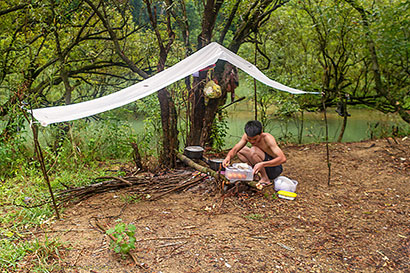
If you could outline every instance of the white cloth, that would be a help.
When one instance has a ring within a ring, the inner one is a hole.
[[[294,94],[302,94],[306,93],[317,94],[317,92],[308,92],[295,89],[284,85],[270,79],[259,70],[254,65],[237,55],[217,43],[213,42],[205,47],[169,68],[160,72],[145,80],[114,93],[92,100],[79,103],[62,106],[42,108],[33,110],[33,116],[44,126],[54,123],[74,120],[90,116],[122,106],[128,104],[151,94],[210,65],[214,64],[220,59],[229,62],[263,83],[276,89]]]

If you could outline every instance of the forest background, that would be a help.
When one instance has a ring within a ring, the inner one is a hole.
[[[220,0],[188,1],[115,0],[99,1],[84,0],[66,1],[49,0],[41,1],[12,1],[0,2],[0,122],[1,208],[3,216],[1,223],[0,257],[8,266],[27,254],[28,249],[45,245],[14,241],[21,231],[31,226],[41,224],[52,216],[52,210],[46,206],[30,209],[15,205],[23,204],[27,196],[40,201],[47,193],[34,150],[31,129],[23,114],[24,110],[75,103],[104,96],[143,80],[171,66],[197,50],[215,41],[255,64],[269,77],[291,87],[323,94],[295,96],[276,91],[248,80],[238,83],[251,88],[246,102],[258,108],[258,118],[266,125],[274,118],[286,118],[300,121],[299,143],[302,137],[304,112],[321,112],[327,107],[336,107],[343,119],[343,125],[338,138],[341,142],[348,119],[347,107],[361,107],[398,115],[406,124],[410,123],[409,65],[410,5],[408,1],[311,0],[289,1],[246,0],[224,1]],[[77,186],[90,183],[90,177],[103,174],[102,163],[134,161],[140,168],[154,170],[160,167],[174,167],[176,163],[175,151],[186,145],[202,145],[220,151],[224,145],[227,113],[223,107],[229,102],[236,87],[237,70],[224,62],[218,62],[214,69],[200,72],[199,77],[189,77],[145,98],[121,108],[86,119],[39,128],[40,138],[48,171],[55,189],[64,185]],[[209,78],[216,79],[222,88],[222,97],[206,100],[201,91]],[[377,137],[409,135],[408,126],[385,129]],[[129,125],[129,119],[144,120],[144,133],[135,133]],[[252,89],[255,84],[257,92],[256,101]]]

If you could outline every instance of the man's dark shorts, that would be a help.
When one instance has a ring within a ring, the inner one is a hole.
[[[281,173],[282,173],[283,169],[282,165],[278,165],[280,166],[269,167],[265,167],[266,172],[270,180],[277,178]],[[269,154],[265,153],[265,157],[264,161],[269,161],[273,159]]]

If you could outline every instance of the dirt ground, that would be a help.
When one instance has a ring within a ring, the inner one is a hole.
[[[96,195],[77,204],[67,205],[62,215],[63,220],[57,221],[50,225],[48,235],[66,243],[67,248],[61,252],[61,259],[54,272],[309,272],[410,272],[410,139],[392,139],[330,145],[331,181],[328,187],[328,171],[326,159],[326,148],[325,144],[282,146],[288,160],[284,167],[284,175],[298,181],[297,196],[293,201],[277,198],[273,193],[272,187],[259,191],[240,186],[241,191],[222,198],[220,193],[210,190],[212,182],[203,182],[200,187],[167,195],[155,201],[126,202],[121,196],[129,196],[132,192],[129,188]],[[136,226],[137,249],[132,251],[141,266],[135,266],[129,257],[123,258],[109,247],[109,238],[96,227],[96,219],[106,228],[113,227],[118,219]],[[193,170],[181,166],[185,171],[181,172],[181,179],[192,175]]]

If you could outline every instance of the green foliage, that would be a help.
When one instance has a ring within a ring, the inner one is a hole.
[[[130,204],[134,203],[138,203],[142,200],[142,196],[141,195],[125,194],[123,195],[120,196],[120,197],[122,201]]]
[[[381,4],[370,7],[372,23],[372,30],[376,35],[373,36],[375,40],[379,59],[379,63],[383,70],[383,82],[391,95],[395,97],[398,102],[402,103],[405,108],[410,109],[409,89],[410,79],[408,75],[410,50],[409,42],[410,30],[410,1],[394,1],[394,4]]]
[[[274,192],[270,194],[267,192],[265,194],[264,192],[264,197],[270,200],[273,200],[278,199],[278,195],[277,192]]]
[[[406,127],[393,126],[390,124],[378,122],[368,122],[368,127],[366,131],[370,139],[375,139],[386,138],[392,136],[398,137],[402,137],[410,135],[410,126]]]
[[[127,225],[123,222],[119,222],[115,227],[108,230],[105,232],[109,235],[112,235],[115,239],[116,240],[111,240],[110,244],[112,249],[117,253],[123,254],[121,255],[127,254],[133,249],[135,249],[135,245],[136,241],[135,234],[136,229],[135,225],[131,223]]]
[[[30,158],[32,155],[28,149],[26,149],[26,140],[23,135],[19,134],[18,136],[8,141],[0,141],[0,164],[3,168],[0,168],[0,181],[10,177],[13,177],[23,169],[30,167]],[[37,167],[32,164],[31,167]]]
[[[60,268],[58,260],[60,257],[60,249],[65,247],[56,239],[49,240],[47,236],[41,241],[37,239],[37,238],[31,241],[22,240],[17,240],[10,238],[5,238],[0,240],[0,270],[5,270],[2,272],[9,272],[14,271],[19,272],[23,270],[31,272],[53,272]]]
[[[105,118],[90,128],[86,128],[89,134],[90,140],[84,139],[80,146],[80,150],[83,148],[86,161],[95,160],[126,158],[130,150],[130,141],[135,137],[134,133],[129,124],[124,118],[117,116],[118,112],[108,112],[105,116]]]
[[[228,125],[227,119],[227,115],[225,111],[223,111],[216,115],[211,131],[211,133],[210,138],[212,142],[212,149],[216,151],[216,152],[220,152],[224,148],[225,142],[225,140],[224,140],[227,135]]]
[[[250,220],[252,220],[261,221],[265,219],[265,216],[261,214],[251,214],[247,215],[244,217]]]
[[[71,122],[71,129],[67,129],[67,125],[61,126],[59,125],[49,126],[45,128],[40,128],[40,133],[39,137],[47,165],[47,168],[53,168],[52,172],[57,170],[66,169],[75,169],[80,164],[94,165],[97,161],[118,160],[127,160],[131,158],[130,153],[132,149],[129,142],[135,139],[136,133],[124,116],[122,115],[125,109],[118,111],[113,111],[102,115],[102,120],[89,122],[82,120]],[[30,146],[30,143],[25,144]]]
[[[136,113],[139,117],[143,117],[144,119],[143,125],[144,129],[137,137],[140,150],[142,151],[139,151],[147,156],[154,155],[159,155],[161,146],[162,127],[161,122],[160,109],[158,100],[155,95],[150,95],[136,102]]]

